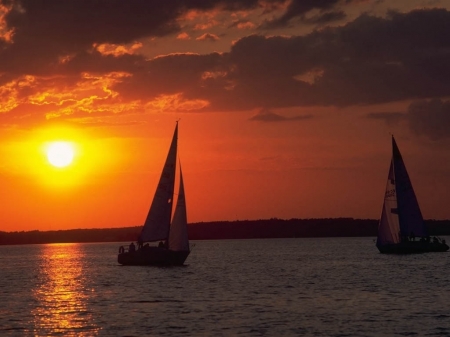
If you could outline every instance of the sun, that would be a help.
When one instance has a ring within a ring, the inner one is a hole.
[[[49,144],[46,150],[47,158],[50,164],[56,167],[61,168],[65,167],[71,164],[73,160],[74,156],[74,149],[73,145],[69,142],[61,141],[56,141]]]

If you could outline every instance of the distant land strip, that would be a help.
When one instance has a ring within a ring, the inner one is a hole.
[[[286,220],[275,218],[261,220],[245,220],[190,223],[188,227],[190,240],[214,240],[237,239],[282,238],[342,237],[375,237],[377,234],[378,220],[368,219],[338,218],[308,219],[292,219]],[[136,241],[142,226],[131,227],[96,229],[80,229],[45,231],[0,232],[0,245],[59,243],[119,242],[127,242]],[[450,235],[450,220],[426,220],[430,236],[443,236]]]

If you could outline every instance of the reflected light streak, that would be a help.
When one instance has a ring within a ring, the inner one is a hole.
[[[86,285],[86,280],[83,274],[83,263],[85,256],[79,244],[48,244],[43,247],[40,258],[38,287],[33,290],[33,296],[39,304],[33,311],[34,321],[34,329],[33,334],[41,336],[57,335],[72,336],[93,336],[98,335],[100,328],[93,323],[92,314],[87,305],[90,290]]]

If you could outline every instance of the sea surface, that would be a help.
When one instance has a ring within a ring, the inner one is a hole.
[[[155,267],[121,266],[116,262],[119,243],[0,246],[0,336],[310,336],[450,336],[450,253],[433,253],[400,256],[379,254],[371,238],[301,238],[286,239],[202,241],[192,242],[195,246],[183,267]]]

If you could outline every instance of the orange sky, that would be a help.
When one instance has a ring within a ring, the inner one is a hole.
[[[33,0],[0,0],[0,231],[45,230],[139,226],[145,220],[176,123],[179,118],[179,155],[183,166],[189,222],[239,219],[336,217],[379,218],[391,154],[390,133],[394,134],[401,150],[425,218],[450,219],[450,6],[447,1],[424,1],[328,0],[324,1],[258,0],[216,0],[192,1],[108,0],[92,2],[49,0],[43,5]],[[54,141],[67,141],[75,144],[74,162],[65,168],[54,168],[46,159],[45,146]]]

